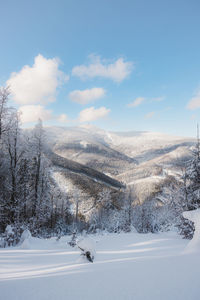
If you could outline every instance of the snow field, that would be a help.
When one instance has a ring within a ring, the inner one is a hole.
[[[172,233],[152,234],[145,234],[129,233],[97,235],[90,236],[89,239],[93,241],[90,245],[96,253],[94,263],[87,262],[84,257],[79,256],[81,252],[76,248],[70,247],[67,243],[72,237],[63,237],[58,241],[54,238],[47,240],[41,240],[34,238],[29,238],[28,249],[22,247],[9,248],[0,250],[0,300],[67,300],[83,300],[118,299],[133,300],[200,300],[200,286],[199,282],[200,268],[200,256],[198,251],[191,254],[182,254],[189,241],[181,239],[176,233]],[[80,244],[83,245],[87,242],[82,241],[80,236]]]

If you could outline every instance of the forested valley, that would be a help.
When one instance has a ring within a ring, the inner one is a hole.
[[[85,231],[92,233],[99,231],[119,232],[121,231],[128,232],[134,229],[141,233],[167,231],[174,227],[184,238],[192,238],[194,230],[193,223],[183,217],[182,212],[200,207],[200,150],[199,137],[195,143],[186,146],[190,151],[190,157],[176,163],[176,167],[180,169],[179,176],[166,175],[161,182],[150,189],[142,201],[134,186],[128,183],[126,176],[130,175],[121,175],[119,171],[124,162],[128,168],[132,164],[132,177],[138,169],[136,160],[110,148],[109,151],[101,148],[101,156],[108,160],[98,164],[98,159],[93,163],[81,163],[70,158],[70,152],[73,144],[62,145],[66,152],[64,156],[56,150],[49,141],[49,132],[44,128],[41,119],[32,129],[26,129],[21,127],[20,115],[18,111],[9,105],[9,88],[1,88],[0,93],[0,226],[1,246],[4,247],[18,244],[24,230],[28,229],[33,236],[40,237],[62,236],[62,235]],[[99,149],[92,146],[76,144],[73,149],[80,151],[80,147],[88,153],[98,154]],[[63,178],[71,180],[72,190],[65,188],[65,182]],[[114,159],[115,171],[109,165],[109,155]],[[157,163],[154,171],[159,169]],[[147,168],[141,172],[147,172]]]

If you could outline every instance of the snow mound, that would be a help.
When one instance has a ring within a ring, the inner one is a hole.
[[[195,229],[193,239],[189,242],[184,251],[186,253],[196,252],[200,252],[200,209],[195,209],[197,210],[183,212],[183,217],[193,222],[194,224]]]
[[[25,229],[21,236],[20,243],[20,245],[21,243],[20,248],[25,249],[30,249],[30,244],[32,237],[30,232],[27,228],[26,231]]]
[[[23,242],[23,241],[32,237],[30,232],[27,228],[26,230],[24,230],[21,236],[21,242]]]
[[[25,240],[24,240],[22,244],[20,246],[21,249],[30,249],[31,247],[30,242],[31,241],[27,239]]]

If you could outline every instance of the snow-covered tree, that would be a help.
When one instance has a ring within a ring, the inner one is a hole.
[[[136,199],[136,195],[135,194],[134,189],[129,186],[130,187],[127,187],[125,194],[123,207],[124,213],[124,219],[125,217],[124,224],[124,230],[126,231],[130,231],[133,219],[133,204]]]
[[[186,169],[185,176],[185,182],[186,180],[185,187],[186,196],[185,200],[186,204],[188,210],[192,210],[200,207],[200,142],[198,137],[197,139],[197,143],[193,150],[192,151],[193,156],[192,160],[188,162]]]
[[[3,133],[7,130],[8,126],[7,118],[6,118],[8,114],[9,110],[8,106],[7,106],[9,94],[9,88],[7,87],[0,87],[0,141]]]
[[[19,184],[20,186],[19,179],[19,173],[21,161],[24,154],[24,150],[21,141],[20,119],[19,114],[14,110],[10,116],[10,125],[5,135],[4,142],[4,148],[6,152],[7,156],[9,169],[8,170],[9,186],[10,192],[8,198],[8,202],[7,204],[9,208],[9,218],[11,223],[19,219],[20,211],[20,203]]]
[[[193,210],[199,208],[200,206],[200,149],[199,130],[199,126],[197,126],[197,141],[195,146],[192,150],[192,156],[193,156],[191,160],[187,162],[185,172],[183,177],[184,185],[183,183],[182,194],[184,191],[184,196],[182,204],[183,211]],[[180,233],[186,238],[191,238],[193,237],[194,229],[194,224],[189,220],[185,218],[184,218],[181,213],[180,220],[180,225],[179,223]]]
[[[7,109],[7,103],[8,91],[1,89],[0,98],[0,124],[1,128],[0,147],[0,233],[5,231],[7,225],[11,225],[16,236],[15,243],[19,239],[24,227],[28,227],[34,235],[46,235],[47,232],[57,230],[56,227],[61,227],[71,222],[68,211],[69,202],[67,201],[67,197],[59,188],[52,177],[51,164],[47,158],[45,152],[45,140],[43,127],[40,119],[33,130],[22,131],[20,127],[20,115],[15,109],[11,108]],[[4,232],[4,239],[8,235]]]

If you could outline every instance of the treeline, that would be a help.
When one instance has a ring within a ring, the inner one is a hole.
[[[52,175],[52,162],[46,153],[50,152],[47,147],[44,130],[40,119],[32,130],[22,130],[20,124],[20,116],[16,109],[8,106],[9,92],[8,88],[0,88],[0,236],[6,239],[5,232],[7,225],[11,226],[15,240],[11,244],[18,243],[23,229],[29,229],[34,236],[48,236],[65,234],[75,229],[80,231],[84,229],[91,233],[100,230],[105,230],[117,232],[122,231],[130,231],[133,227],[139,232],[144,233],[168,230],[174,225],[184,237],[191,238],[194,231],[193,223],[182,217],[183,211],[197,209],[200,205],[200,148],[199,137],[193,151],[193,159],[186,163],[181,181],[169,176],[157,190],[150,193],[149,198],[141,205],[138,200],[133,189],[127,188],[113,195],[109,189],[104,187],[100,193],[95,198],[89,214],[86,219],[79,207],[84,195],[75,195],[72,199],[68,199],[69,195],[59,188]],[[75,204],[75,210],[72,215],[70,208],[71,203]]]
[[[161,185],[159,185],[155,191],[153,191],[142,205],[136,205],[132,210],[132,223],[138,232],[142,233],[163,231],[170,230],[173,226],[185,238],[191,239],[193,237],[194,229],[194,224],[183,217],[183,212],[200,208],[200,144],[199,137],[197,137],[196,145],[191,149],[192,159],[186,161],[184,165],[181,166],[182,170],[182,174],[181,178],[176,178],[173,176],[167,176]]]
[[[67,199],[67,195],[62,192],[54,181],[51,175],[50,161],[45,157],[45,136],[42,124],[40,119],[34,129],[27,131],[21,130],[20,123],[20,114],[13,108],[8,106],[9,88],[1,88],[0,91],[0,233],[4,232],[8,224],[14,228],[16,237],[20,235],[23,228],[27,228],[35,235],[44,235],[44,232],[59,231],[71,222],[71,216],[69,212],[69,204]]]

